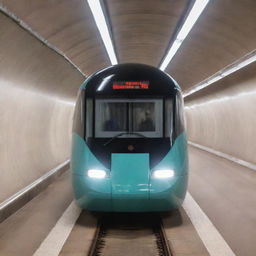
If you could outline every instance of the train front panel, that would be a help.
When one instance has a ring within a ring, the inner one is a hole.
[[[73,188],[76,199],[81,208],[93,211],[112,211],[125,212],[166,211],[177,208],[182,204],[187,189],[188,175],[188,163],[186,134],[184,128],[182,97],[178,86],[170,77],[154,68],[143,65],[129,64],[131,65],[118,65],[95,74],[86,80],[81,88],[76,107],[74,118],[71,165]]]

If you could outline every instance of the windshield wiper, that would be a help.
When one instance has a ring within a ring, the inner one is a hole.
[[[122,132],[118,134],[113,137],[105,143],[103,145],[105,146],[109,144],[114,140],[119,137],[123,135],[137,135],[144,138],[148,138],[148,137],[140,133],[136,132]]]

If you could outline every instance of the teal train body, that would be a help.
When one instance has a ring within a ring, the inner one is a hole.
[[[188,159],[186,134],[184,129],[183,102],[179,86],[171,77],[159,70],[149,66],[137,64],[124,64],[114,66],[101,71],[89,77],[81,87],[74,116],[71,163],[72,181],[75,199],[80,207],[92,211],[121,212],[134,212],[167,211],[180,207],[186,194],[188,178]]]

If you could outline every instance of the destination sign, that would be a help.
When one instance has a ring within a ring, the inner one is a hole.
[[[141,89],[146,90],[144,89],[149,89],[149,81],[116,81],[118,82],[113,82],[112,88],[115,90],[118,89]]]

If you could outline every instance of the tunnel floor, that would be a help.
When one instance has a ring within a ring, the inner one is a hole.
[[[75,207],[72,201],[72,194],[69,173],[66,172],[45,190],[13,215],[0,224],[0,256],[57,255],[65,256],[70,255],[82,256],[88,254],[95,237],[99,215],[77,209],[75,214],[71,212],[70,204]],[[256,215],[256,196],[253,192],[256,184],[256,179],[253,171],[229,161],[191,146],[189,150],[190,154],[190,169],[189,192],[235,254],[231,255],[251,256],[255,255],[256,247]],[[229,256],[212,248],[208,248],[206,237],[210,234],[204,234],[197,230],[197,225],[203,225],[204,221],[197,219],[192,220],[184,203],[184,208],[167,213],[162,213],[161,218],[170,248],[175,256],[204,256],[208,255]],[[62,220],[68,208],[72,219],[76,213],[78,217],[68,233],[66,227],[70,225],[69,219]],[[58,242],[58,236],[63,236],[64,232],[67,236],[62,242]],[[55,235],[51,234],[55,230]],[[61,229],[57,228],[62,225]]]

